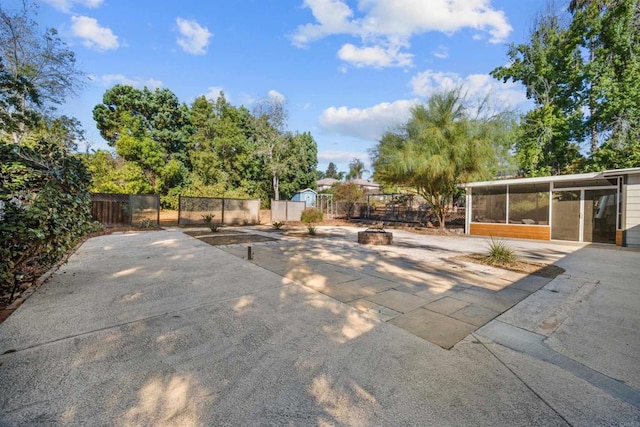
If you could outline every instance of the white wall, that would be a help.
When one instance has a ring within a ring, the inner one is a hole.
[[[626,245],[632,247],[640,247],[640,174],[636,174],[634,175],[629,175],[627,184],[625,190],[625,201],[624,203],[626,210],[624,217],[626,234]]]

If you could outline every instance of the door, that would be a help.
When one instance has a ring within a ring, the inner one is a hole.
[[[573,190],[571,191],[554,191],[552,202],[552,216],[551,239],[556,240],[580,241],[580,232],[581,190]]]
[[[596,189],[570,190],[553,191],[551,236],[552,240],[562,240],[582,242],[605,243],[615,244],[617,208],[616,198],[617,194],[617,188],[600,188]]]
[[[606,243],[610,243],[615,244],[616,224],[616,189],[600,189],[596,190],[584,190],[583,242]]]

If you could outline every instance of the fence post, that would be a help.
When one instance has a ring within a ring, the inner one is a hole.
[[[128,199],[129,199],[128,214],[128,219],[129,225],[133,225],[133,194],[129,194]]]
[[[181,195],[179,195],[179,199],[178,214],[178,225],[180,225],[181,217]]]
[[[160,200],[159,195],[155,195],[156,204],[157,216],[157,226],[160,227]]]
[[[224,221],[225,203],[225,199],[223,196],[222,200],[221,217],[222,224],[224,225]]]

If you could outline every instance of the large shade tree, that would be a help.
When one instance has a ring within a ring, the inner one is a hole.
[[[484,177],[489,173],[494,150],[491,141],[496,129],[497,117],[471,117],[459,89],[435,94],[430,97],[425,105],[418,105],[412,109],[410,118],[406,124],[392,131],[386,132],[371,154],[375,180],[384,184],[404,186],[415,191],[429,202],[438,219],[440,228],[444,229],[447,204],[458,192],[457,184],[467,180]]]
[[[637,0],[572,0],[567,11],[562,14],[552,10],[543,14],[536,22],[527,43],[509,46],[508,65],[496,68],[492,73],[497,79],[521,82],[536,106],[521,119],[521,137],[516,149],[524,173],[530,176],[569,173],[583,168],[597,170],[619,167],[637,166],[640,155],[640,53],[640,7]],[[584,160],[580,148],[588,155]]]
[[[125,85],[116,85],[104,94],[103,103],[94,107],[93,115],[101,135],[116,151],[118,155],[143,172],[145,182],[143,186],[149,187],[155,192],[163,196],[163,204],[168,205],[167,196],[171,188],[178,187],[184,182],[188,173],[188,157],[186,151],[188,138],[192,131],[189,119],[189,108],[179,102],[177,96],[168,89],[157,89],[153,91],[145,87],[141,90]]]

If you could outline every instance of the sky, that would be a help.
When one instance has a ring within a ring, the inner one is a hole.
[[[547,0],[132,0],[40,0],[36,22],[43,28],[55,28],[76,56],[78,68],[87,74],[87,87],[61,107],[61,112],[77,118],[82,122],[91,149],[109,148],[101,138],[92,118],[92,109],[101,102],[104,92],[116,84],[169,89],[184,103],[190,104],[201,94],[215,100],[221,90],[233,105],[243,105],[251,110],[256,101],[269,97],[284,97],[289,115],[287,126],[293,132],[311,132],[318,145],[318,169],[324,171],[330,162],[335,162],[339,170],[348,171],[348,163],[357,157],[370,169],[369,149],[373,148],[385,131],[407,120],[412,106],[425,102],[432,93],[461,86],[471,100],[490,94],[496,107],[526,111],[531,106],[521,85],[496,81],[488,74],[495,68],[506,64],[509,44],[526,42],[536,16],[546,8]],[[0,0],[1,7],[7,10],[20,8],[21,0]]]

